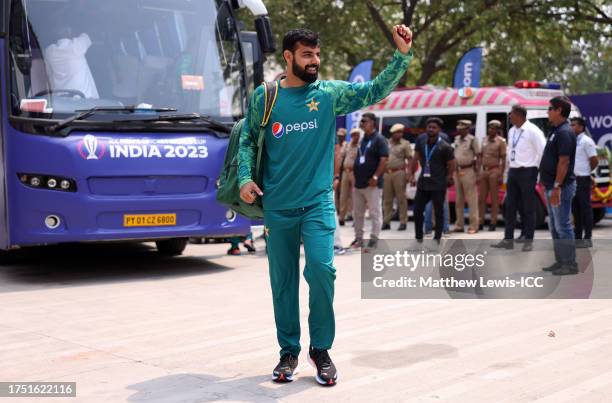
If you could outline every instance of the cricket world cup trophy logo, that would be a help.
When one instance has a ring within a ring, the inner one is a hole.
[[[105,153],[106,149],[106,145],[102,142],[97,139],[94,135],[89,134],[84,136],[77,146],[79,154],[86,160],[98,160],[102,158]]]

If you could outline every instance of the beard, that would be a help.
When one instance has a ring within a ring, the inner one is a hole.
[[[294,58],[292,66],[293,73],[299,78],[304,81],[308,83],[312,83],[316,81],[318,77],[318,70],[319,66],[314,64],[306,65],[303,69],[298,65]],[[315,73],[308,73],[306,70],[311,67],[317,68],[316,69]]]

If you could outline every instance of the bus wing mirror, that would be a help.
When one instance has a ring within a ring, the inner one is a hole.
[[[270,20],[268,16],[260,16],[255,19],[255,26],[257,34],[261,49],[264,54],[274,53],[276,49],[275,40],[273,34]]]
[[[241,31],[240,35],[248,76],[250,76],[249,81],[253,83],[253,89],[260,85],[264,79],[263,66],[264,60],[264,56],[261,51],[257,33],[248,31]]]

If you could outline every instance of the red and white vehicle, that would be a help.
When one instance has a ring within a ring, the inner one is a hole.
[[[558,84],[550,84],[533,81],[517,81],[514,86],[471,88],[445,88],[429,86],[401,89],[395,91],[382,101],[364,110],[375,113],[380,121],[380,131],[388,138],[391,125],[401,123],[406,127],[404,137],[413,143],[420,134],[426,132],[425,122],[429,117],[437,116],[443,119],[444,123],[443,131],[450,137],[451,143],[457,133],[456,124],[459,119],[470,119],[473,123],[472,132],[481,141],[486,136],[487,122],[494,119],[502,122],[504,138],[511,126],[508,116],[512,106],[519,103],[527,107],[527,118],[546,134],[548,130],[547,110],[550,99],[563,94]],[[592,199],[595,222],[599,221],[605,216],[606,208],[612,205],[612,199],[603,198],[599,195],[611,193],[607,190],[610,185],[609,161],[603,152],[599,166],[595,173],[598,193],[594,188]],[[537,226],[541,226],[545,223],[546,213],[545,201],[542,188],[538,185],[536,189],[539,202],[536,209]],[[451,215],[454,215],[455,189],[451,187],[448,195],[451,206]],[[574,105],[570,116],[579,116],[580,112]],[[498,196],[503,202],[505,189],[502,185]],[[415,193],[409,189],[408,195]]]

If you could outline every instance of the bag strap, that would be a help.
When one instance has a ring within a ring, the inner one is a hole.
[[[258,185],[262,185],[260,176],[260,172],[258,172],[257,168],[261,168],[261,162],[263,155],[265,132],[265,128],[269,122],[273,107],[277,99],[279,90],[279,84],[278,80],[273,82],[264,82],[264,105],[265,105],[263,118],[260,124],[260,130],[257,147],[257,156],[255,168],[256,172],[254,174],[255,178],[254,179]]]
[[[277,98],[279,89],[278,91],[279,84],[277,80],[273,82],[265,82],[263,83],[265,91],[264,94],[264,103],[265,107],[264,112],[261,123],[262,128],[266,127],[268,123],[271,116],[272,110]]]

